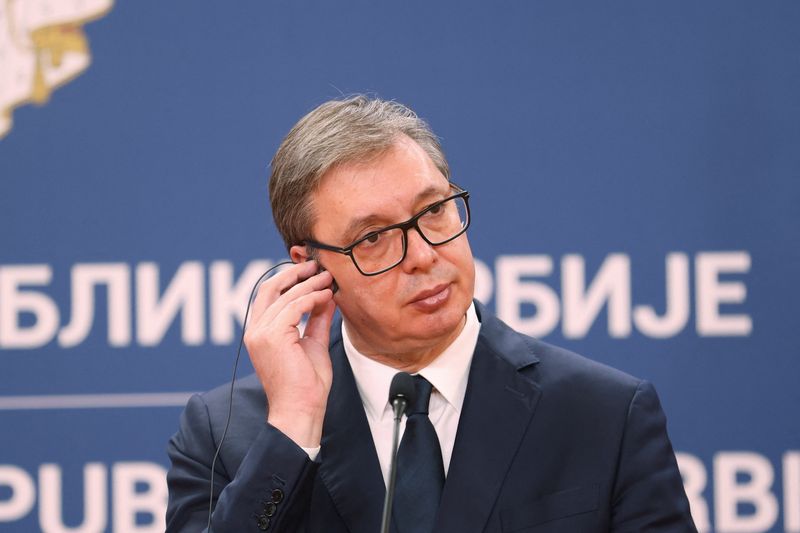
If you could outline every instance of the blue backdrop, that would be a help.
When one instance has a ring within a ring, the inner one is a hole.
[[[299,117],[326,99],[353,92],[370,92],[411,105],[440,134],[457,182],[472,192],[473,218],[469,236],[478,264],[478,296],[513,326],[655,382],[663,401],[696,523],[704,532],[800,532],[800,363],[798,357],[800,181],[800,2],[611,2],[433,2],[211,1],[9,0],[0,7],[0,531],[145,532],[163,530],[165,449],[187,395],[229,380],[246,295],[261,270],[286,256],[269,211],[266,190],[267,164],[283,136]]]

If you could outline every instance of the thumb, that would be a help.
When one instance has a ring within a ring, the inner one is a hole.
[[[331,325],[336,306],[332,298],[322,304],[316,306],[312,309],[305,327],[303,338],[314,341],[327,349],[329,342]]]

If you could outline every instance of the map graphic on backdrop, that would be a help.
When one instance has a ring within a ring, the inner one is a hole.
[[[14,108],[29,102],[40,105],[47,103],[53,90],[69,82],[89,67],[91,60],[89,45],[83,28],[84,24],[104,16],[112,8],[112,0],[60,0],[56,2],[45,0],[4,0],[0,5],[0,70],[3,74],[0,78],[0,139],[8,134],[13,125],[12,115]]]

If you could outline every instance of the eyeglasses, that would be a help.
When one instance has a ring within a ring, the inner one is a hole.
[[[439,246],[451,241],[463,234],[470,225],[469,192],[451,183],[451,188],[458,192],[425,208],[406,221],[369,232],[344,248],[325,244],[312,240],[306,240],[305,244],[310,247],[340,253],[349,256],[360,273],[366,276],[374,276],[385,272],[400,264],[406,257],[408,245],[408,231],[413,228],[430,246]]]

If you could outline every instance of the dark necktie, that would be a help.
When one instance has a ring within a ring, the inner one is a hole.
[[[396,488],[393,506],[393,515],[398,533],[432,533],[445,479],[442,456],[438,438],[428,413],[432,385],[420,375],[414,376],[416,392],[416,401],[409,406],[405,430],[398,450]]]

